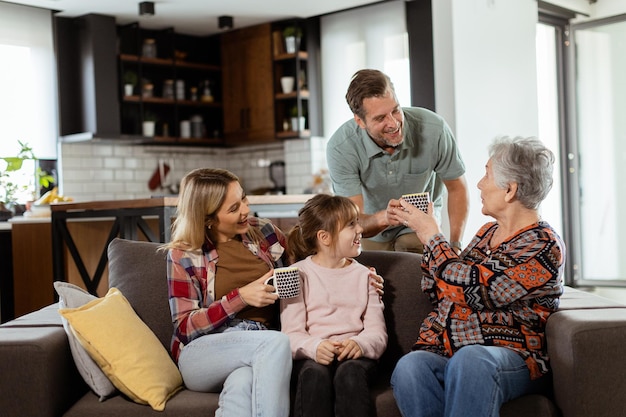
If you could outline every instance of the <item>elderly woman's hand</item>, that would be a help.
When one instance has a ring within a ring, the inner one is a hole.
[[[433,203],[431,201],[428,206],[428,213],[425,213],[403,199],[398,200],[402,208],[395,209],[393,214],[399,222],[410,228],[416,232],[417,236],[425,246],[433,235],[441,232],[440,228],[434,215]]]

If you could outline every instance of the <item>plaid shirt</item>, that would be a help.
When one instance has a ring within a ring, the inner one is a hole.
[[[172,319],[175,329],[171,345],[172,355],[176,362],[184,345],[199,337],[214,332],[243,309],[246,305],[236,288],[218,300],[215,300],[215,282],[216,266],[219,256],[212,242],[207,239],[201,250],[190,251],[171,249],[167,255],[169,300]],[[248,234],[241,235],[244,246],[273,268],[287,265],[286,239],[283,233],[268,220],[251,217],[247,220],[251,227],[258,227],[265,238],[258,244],[252,241]]]
[[[546,222],[541,221],[524,229],[494,250],[490,249],[489,242],[498,225],[493,222],[483,226],[459,258],[442,235],[436,235],[426,246],[422,263],[423,276],[421,286],[435,307],[422,324],[418,340],[413,349],[425,349],[449,357],[465,345],[478,344],[507,347],[519,353],[524,359],[530,371],[531,379],[535,379],[548,372],[549,368],[545,339],[545,326],[549,315],[557,310],[563,289],[562,277],[565,260],[565,247],[558,235]]]

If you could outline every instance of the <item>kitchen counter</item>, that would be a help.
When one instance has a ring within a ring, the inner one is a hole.
[[[275,218],[286,218],[297,217],[297,212],[307,200],[314,196],[314,194],[286,194],[284,195],[249,195],[248,198],[250,204],[251,210],[260,217]],[[130,200],[110,200],[83,202],[77,202],[57,203],[50,206],[52,211],[58,211],[77,212],[97,209],[98,210],[125,208],[140,208],[166,206],[169,207],[175,207],[178,201],[177,197],[155,197],[151,198]],[[11,218],[8,222],[0,222],[0,230],[11,230],[13,223],[47,223],[51,221],[51,216],[32,216],[28,217],[19,216]]]

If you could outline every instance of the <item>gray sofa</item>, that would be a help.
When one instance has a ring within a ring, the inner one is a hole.
[[[0,415],[5,417],[20,416],[181,416],[188,417],[212,415],[217,405],[217,394],[206,394],[183,390],[169,400],[163,412],[154,411],[148,406],[135,404],[119,394],[102,402],[86,386],[75,367],[56,305],[51,305],[0,326]],[[537,395],[523,397],[505,404],[500,412],[502,417],[545,416],[583,417],[626,416],[626,402],[623,395],[626,391],[626,305],[568,287],[562,299],[560,311],[552,315],[547,324],[547,339],[553,367],[554,395],[550,398]],[[385,279],[385,314],[389,335],[389,346],[381,361],[379,378],[372,392],[378,417],[399,416],[389,384],[389,376],[397,359],[412,347],[421,321],[431,307],[419,289],[420,276],[419,254],[367,251],[358,258],[362,264],[374,266]],[[157,244],[116,239],[109,246],[109,282],[125,295],[144,322],[152,329],[164,346],[168,348],[172,329],[168,306],[164,255],[155,251]]]

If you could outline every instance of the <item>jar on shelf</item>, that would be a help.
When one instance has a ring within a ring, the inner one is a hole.
[[[205,80],[202,85],[203,85],[203,89],[201,99],[204,102],[212,102],[214,101],[210,86],[211,84],[209,80]]]
[[[200,138],[204,137],[205,133],[204,125],[202,116],[198,115],[193,115],[190,119],[191,136],[194,138]]]
[[[193,101],[197,101],[198,99],[198,91],[197,87],[191,87],[190,90],[190,99]]]
[[[172,79],[167,79],[164,81],[163,92],[163,98],[168,99],[174,99],[174,80]]]
[[[180,80],[176,80],[176,99],[179,100],[185,100],[185,82],[186,81],[178,79]]]
[[[156,44],[155,39],[151,38],[146,38],[143,43],[142,52],[143,57],[148,58],[156,58],[157,56],[157,48]]]
[[[152,98],[153,96],[154,85],[151,83],[147,83],[143,84],[142,96],[145,98]]]

